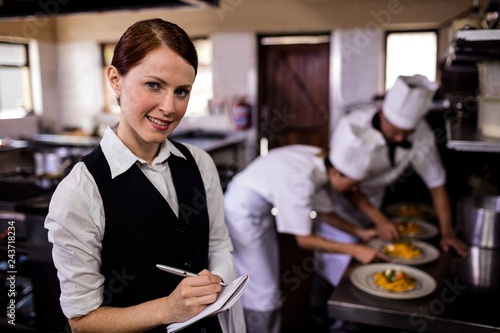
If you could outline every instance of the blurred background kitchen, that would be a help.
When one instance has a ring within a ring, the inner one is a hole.
[[[62,319],[58,303],[58,288],[43,222],[52,190],[78,159],[96,146],[106,125],[118,119],[118,110],[112,93],[104,79],[104,69],[111,59],[114,45],[122,32],[133,22],[150,17],[160,17],[181,25],[194,40],[199,52],[200,64],[187,115],[173,134],[178,140],[199,145],[213,156],[219,171],[223,188],[232,177],[255,157],[275,147],[298,143],[327,147],[332,128],[341,114],[356,106],[377,103],[398,75],[422,74],[439,83],[440,88],[427,119],[433,128],[448,176],[448,185],[453,207],[462,198],[475,195],[498,195],[500,186],[500,64],[500,36],[499,1],[441,0],[402,1],[332,0],[225,0],[103,1],[99,3],[83,1],[36,1],[4,0],[0,3],[0,225],[2,234],[12,220],[16,221],[17,306],[15,330],[2,310],[0,317],[0,332],[10,329],[16,332],[48,332]],[[409,170],[404,179],[391,186],[386,195],[386,204],[399,200],[430,203],[424,184]],[[305,277],[300,288],[286,295],[285,312],[284,329],[301,326],[305,321],[309,281]],[[282,271],[287,270],[305,254],[284,234],[280,242],[283,250]],[[0,273],[8,271],[5,236],[2,242],[0,262]],[[9,285],[1,285],[0,302],[3,310]]]

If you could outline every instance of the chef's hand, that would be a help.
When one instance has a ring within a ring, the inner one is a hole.
[[[377,237],[378,235],[378,233],[376,229],[374,228],[357,228],[355,232],[355,236],[356,236],[362,240],[364,242],[366,242]]]
[[[454,236],[450,236],[448,237],[442,237],[440,241],[440,245],[444,252],[450,253],[450,250],[454,250],[459,256],[464,257],[468,254],[468,250],[469,248],[467,244],[466,244],[458,238]]]
[[[379,221],[376,225],[377,232],[379,236],[382,240],[389,241],[396,241],[400,239],[400,235],[399,234],[394,223],[387,219],[383,220],[385,221]]]
[[[371,247],[359,244],[352,244],[353,248],[353,257],[360,262],[364,264],[370,263],[375,261],[379,261],[381,260],[390,262],[391,258],[383,253]]]
[[[174,320],[169,320],[167,323],[184,321],[189,319],[201,312],[206,306],[214,302],[217,298],[218,293],[221,289],[220,282],[223,282],[219,276],[211,274],[208,270],[205,269],[198,274],[200,275],[193,277],[187,277],[182,280],[171,294],[166,298],[168,310],[165,312],[170,319],[174,318]]]

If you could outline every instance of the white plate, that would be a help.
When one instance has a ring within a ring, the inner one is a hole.
[[[410,259],[405,258],[401,258],[394,256],[389,256],[392,258],[392,262],[396,264],[419,265],[431,262],[439,258],[439,250],[431,244],[425,242],[414,240],[410,242],[422,251],[422,255],[418,257]],[[370,241],[367,245],[376,249],[382,252],[385,245],[390,242],[379,239],[375,239]]]
[[[404,237],[420,239],[429,239],[437,235],[438,233],[438,228],[434,225],[427,221],[416,218],[395,217],[391,220],[395,223],[399,221],[404,221],[409,219],[417,224],[420,228],[420,233],[413,235],[403,235]]]
[[[433,277],[423,271],[413,267],[405,265],[400,265],[389,263],[378,263],[374,264],[369,264],[358,267],[351,272],[350,277],[351,282],[358,288],[370,294],[384,298],[399,299],[410,299],[419,298],[428,295],[434,291],[436,287],[436,282]],[[416,287],[412,290],[404,292],[391,292],[377,286],[373,281],[373,277],[375,273],[385,270],[389,268],[399,268],[411,276],[416,279]]]
[[[436,216],[436,214],[432,206],[426,205],[428,204],[405,202],[399,202],[401,203],[396,203],[388,205],[385,210],[389,215],[393,216],[423,218],[423,219],[428,218],[432,218]]]

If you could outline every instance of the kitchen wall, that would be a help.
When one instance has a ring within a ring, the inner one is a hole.
[[[436,28],[442,23],[471,7],[471,2],[463,0],[423,0],[419,1],[379,0],[372,1],[296,0],[221,0],[219,8],[194,8],[141,10],[56,16],[60,3],[56,0],[47,1],[41,14],[32,18],[0,19],[0,36],[11,38],[26,38],[36,41],[37,59],[32,65],[39,66],[41,75],[34,78],[35,88],[35,112],[40,118],[43,130],[58,131],[64,127],[82,127],[90,130],[102,113],[103,107],[102,87],[104,83],[102,75],[99,42],[115,42],[128,26],[137,20],[154,17],[158,17],[178,23],[193,37],[212,36],[214,43],[214,93],[216,98],[230,98],[236,95],[247,95],[254,106],[257,101],[257,34],[272,34],[332,32],[331,66],[331,111],[333,123],[343,106],[352,102],[368,99],[381,92],[383,76],[384,30],[399,29]],[[182,126],[193,127],[207,126],[212,127],[232,128],[231,120],[224,116],[186,119]],[[449,37],[445,34],[442,43],[442,53]],[[480,7],[486,1],[479,1]]]

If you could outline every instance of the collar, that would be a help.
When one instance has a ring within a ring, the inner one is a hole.
[[[148,163],[134,154],[120,139],[116,134],[118,122],[107,127],[104,133],[100,144],[107,161],[110,167],[111,173],[111,177],[114,178],[125,172],[135,163],[146,164]],[[186,159],[186,157],[172,144],[170,140],[167,139],[161,144],[159,152],[153,161],[153,165],[166,162],[171,154]]]

